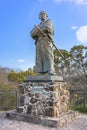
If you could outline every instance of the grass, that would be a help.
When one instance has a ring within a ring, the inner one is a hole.
[[[82,108],[78,107],[75,107],[71,108],[71,110],[75,110],[81,112],[79,113],[87,114],[87,106],[86,108],[80,107]]]

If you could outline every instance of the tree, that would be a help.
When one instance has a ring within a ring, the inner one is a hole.
[[[87,76],[86,78],[87,74],[87,47],[86,47],[82,45],[78,45],[80,46],[75,46],[71,48],[70,52],[69,52],[65,50],[60,50],[63,56],[63,58],[57,50],[54,50],[54,59],[55,65],[57,69],[56,68],[58,75],[59,75],[63,76],[66,81],[70,83],[69,84],[75,88],[87,88]]]
[[[37,73],[34,72],[32,68],[30,68],[26,71],[21,71],[17,72],[13,70],[12,70],[8,73],[8,77],[9,81],[20,83],[21,81],[21,84],[24,80],[26,76],[31,75],[35,75]]]
[[[82,74],[87,74],[87,47],[83,46],[84,45],[80,45],[78,46],[74,46],[72,49],[71,47],[70,54],[72,58],[72,60],[71,65],[73,69],[74,66],[74,70],[77,71]]]
[[[65,50],[59,50],[59,52],[57,50],[54,50],[54,62],[55,62],[55,67],[58,74],[58,75],[60,74],[60,75],[64,76],[68,74],[67,72],[69,71],[69,66],[70,66],[70,55],[68,51]],[[62,53],[60,54],[60,53]],[[61,55],[62,54],[62,55]]]

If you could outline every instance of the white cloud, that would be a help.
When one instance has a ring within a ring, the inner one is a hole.
[[[87,0],[73,0],[78,4],[87,4]]]
[[[54,0],[54,2],[72,2],[76,4],[87,4],[87,0]]]
[[[72,29],[75,30],[77,29],[77,26],[72,26]]]
[[[79,42],[87,44],[87,25],[83,26],[82,26],[76,31],[76,35],[77,39]]]
[[[20,63],[23,63],[24,61],[24,59],[18,59],[19,64]]]
[[[87,4],[87,0],[52,0],[57,3],[64,2],[70,2],[81,5],[86,4]],[[37,0],[40,2],[49,1],[47,0]]]

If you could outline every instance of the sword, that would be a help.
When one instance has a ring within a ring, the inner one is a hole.
[[[53,39],[51,39],[53,45],[58,52],[59,54],[60,52],[60,54],[65,61],[65,58],[61,52],[56,46],[54,43]],[[35,26],[43,35],[43,36],[47,37],[48,41],[49,39],[49,38],[43,31],[39,26],[35,25]]]

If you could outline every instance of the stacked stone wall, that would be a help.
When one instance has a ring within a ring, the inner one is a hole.
[[[65,83],[66,82],[49,82],[45,83],[41,82],[36,83],[32,82],[26,82],[22,84],[19,87],[19,106],[17,110],[20,112],[32,114],[30,115],[44,115],[52,117],[56,117],[65,113],[69,110],[69,101],[70,95]],[[22,109],[22,110],[20,109],[21,107]]]

